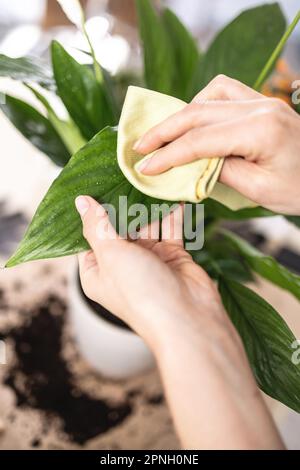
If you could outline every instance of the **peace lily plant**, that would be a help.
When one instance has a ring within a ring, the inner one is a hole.
[[[44,109],[43,114],[22,100],[6,95],[6,103],[1,106],[2,110],[21,133],[56,164],[63,168],[41,203],[18,249],[5,266],[12,267],[28,261],[76,254],[89,248],[82,234],[82,225],[73,203],[77,195],[88,194],[102,203],[110,203],[118,209],[119,196],[128,196],[130,203],[142,203],[149,207],[155,201],[137,190],[126,180],[119,168],[116,157],[117,127],[122,103],[117,97],[117,77],[112,77],[98,63],[91,43],[85,29],[85,19],[78,1],[61,1],[64,11],[86,36],[90,49],[87,54],[93,58],[93,66],[79,64],[56,40],[51,43],[51,67],[36,58],[26,57],[15,59],[0,55],[0,74],[24,83],[41,103]],[[225,307],[241,337],[258,384],[263,391],[296,411],[300,411],[300,365],[294,364],[292,358],[295,337],[285,322],[270,304],[244,285],[257,274],[290,293],[300,300],[300,277],[278,264],[276,260],[262,253],[232,232],[222,228],[222,221],[235,221],[277,215],[261,207],[232,211],[216,201],[206,199],[205,204],[205,244],[203,249],[192,253],[193,257],[217,282]],[[157,14],[149,0],[136,0],[144,63],[144,87],[188,101],[215,76],[221,73],[230,76],[259,89],[268,77],[286,41],[299,19],[299,13],[288,29],[282,11],[277,3],[264,5],[245,11],[218,33],[206,51],[201,50],[179,19],[168,8]],[[68,114],[68,119],[61,120],[45,96],[44,89],[60,98]],[[293,223],[300,226],[300,217],[286,217]]]

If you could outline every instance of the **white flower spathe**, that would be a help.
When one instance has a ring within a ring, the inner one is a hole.
[[[70,21],[74,24],[80,29],[82,29],[85,19],[83,10],[79,0],[57,0],[61,7],[64,12]]]

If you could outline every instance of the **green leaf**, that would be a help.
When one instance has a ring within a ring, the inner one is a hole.
[[[188,101],[190,98],[190,92],[191,80],[196,70],[200,60],[200,52],[196,42],[190,33],[173,12],[169,9],[164,9],[162,17],[166,30],[170,37],[171,43],[172,43],[175,56],[175,60],[176,72],[174,80],[173,95],[183,100]]]
[[[195,263],[199,264],[208,274],[212,278],[218,280],[220,276],[237,281],[244,282],[250,282],[254,280],[252,273],[246,264],[240,260],[228,253],[224,250],[223,256],[215,257],[215,254],[211,252],[210,247],[205,247],[207,248],[197,251],[191,251],[190,253]]]
[[[173,83],[175,75],[175,71],[173,45],[164,27],[162,20],[157,14],[149,0],[136,0],[136,6],[138,15],[140,35],[143,47],[144,57],[144,65],[145,81],[148,88],[163,93],[172,94],[173,90]]]
[[[79,128],[83,137],[87,140],[91,138],[105,126],[115,124],[113,114],[107,101],[103,88],[96,78],[89,66],[78,64],[64,49],[58,42],[53,41],[52,46],[52,58],[54,74],[59,95],[73,120]]]
[[[213,277],[217,278],[221,272],[224,277],[242,282],[248,282],[254,280],[251,269],[231,241],[224,239],[224,237],[221,241],[217,231],[217,236],[211,239],[206,240],[205,247],[211,258],[213,265],[211,269],[214,271]]]
[[[255,293],[246,287],[234,281],[221,279],[219,283],[219,288],[224,305],[243,342],[249,361],[258,384],[265,393],[283,403],[296,411],[300,413],[300,365],[293,364],[292,359],[293,350],[291,345],[296,339],[288,326],[272,306]]]
[[[232,233],[226,230],[222,230],[223,236],[233,244],[239,251],[251,269],[274,284],[288,291],[300,300],[300,276],[296,275],[280,264],[276,260],[270,256],[266,255],[250,245],[243,239]]]
[[[242,260],[226,258],[226,255],[225,257],[215,261],[218,268],[226,278],[244,283],[245,282],[250,282],[254,280],[253,275],[251,271],[242,261]]]
[[[230,77],[237,79],[250,86],[253,86],[261,72],[277,45],[285,31],[286,23],[284,16],[278,3],[273,3],[260,6],[244,11],[223,29],[216,37],[210,46],[203,60],[200,64],[194,80],[194,95],[218,74],[224,74]]]
[[[59,118],[51,105],[44,95],[42,94],[36,89],[28,85],[26,86],[42,104],[46,110],[49,121],[50,121],[68,150],[71,156],[86,144],[86,140],[82,136],[78,128],[75,124],[70,118],[67,120],[63,120]]]
[[[118,124],[122,108],[123,101],[119,105],[117,98],[117,91],[114,86],[114,81],[110,73],[105,69],[98,64],[101,70],[103,78],[103,82],[102,84],[108,108],[110,109],[110,113],[113,117],[113,122]]]
[[[207,199],[202,203],[204,203],[206,216],[218,219],[239,220],[262,217],[269,217],[278,215],[262,207],[248,208],[243,209],[235,211],[232,210],[218,202],[212,199]]]
[[[116,156],[117,136],[117,129],[107,128],[96,135],[89,143],[73,156],[52,185],[39,207],[16,253],[11,257],[6,266],[11,267],[24,262],[39,259],[51,258],[75,254],[89,248],[82,234],[82,224],[79,216],[75,208],[74,201],[78,195],[89,195],[102,203],[110,203],[119,211],[119,196],[127,196],[128,208],[136,203],[143,204],[150,209],[150,205],[161,202],[144,195],[135,189],[127,180],[119,168]],[[127,215],[126,209],[123,205],[121,216]],[[159,216],[159,212],[153,216]]]
[[[34,108],[28,104],[16,98],[6,95],[5,104],[0,104],[0,107],[7,117],[20,132],[36,147],[42,152],[46,154],[54,163],[60,166],[64,166],[69,159],[70,155],[55,129],[49,120],[41,114]]]
[[[2,54],[0,54],[0,77],[6,77],[23,82],[32,82],[37,83],[45,88],[51,89],[55,89],[55,84],[52,73],[47,64],[40,59],[31,57],[12,58]]]

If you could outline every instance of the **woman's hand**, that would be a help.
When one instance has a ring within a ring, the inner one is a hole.
[[[159,221],[155,222],[149,227],[142,229],[136,242],[121,239],[111,225],[106,211],[90,197],[81,197],[76,203],[79,210],[82,206],[83,232],[93,251],[80,255],[80,272],[82,285],[88,297],[101,304],[126,322],[150,343],[158,342],[166,330],[182,334],[182,329],[190,325],[193,315],[199,316],[198,321],[203,323],[203,330],[205,322],[215,322],[215,326],[225,327],[232,332],[233,328],[224,310],[216,287],[204,270],[194,263],[191,256],[184,250],[182,236],[183,210],[182,206],[163,220],[162,227],[161,241],[159,241]]]
[[[125,321],[145,339],[154,353],[162,378],[175,426],[184,448],[197,449],[273,449],[282,448],[282,444],[253,377],[240,339],[224,310],[216,287],[207,275],[184,250],[182,239],[182,206],[162,221],[162,240],[159,242],[159,224],[155,223],[143,229],[137,242],[132,242],[119,238],[109,221],[106,211],[90,197],[85,196],[76,199],[76,206],[82,218],[84,235],[92,250],[79,256],[81,282],[86,295],[98,302]]]
[[[300,116],[281,100],[274,98],[267,98],[243,84],[225,76],[218,76],[196,96],[194,100],[182,110],[147,132],[135,145],[135,150],[144,155],[158,150],[152,158],[146,162],[144,167],[139,169],[145,174],[152,175],[164,172],[172,167],[178,166],[200,158],[215,157],[227,157],[220,177],[221,182],[235,189],[255,202],[277,212],[291,214],[300,214]]]

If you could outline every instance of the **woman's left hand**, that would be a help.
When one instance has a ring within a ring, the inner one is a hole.
[[[80,255],[80,273],[82,285],[88,297],[99,303],[126,322],[149,343],[165,340],[164,336],[166,331],[173,331],[173,335],[182,335],[182,328],[187,328],[192,322],[193,314],[197,316],[197,322],[219,323],[231,332],[233,328],[223,308],[216,286],[203,269],[193,261],[192,257],[185,251],[182,238],[183,233],[183,207],[179,205],[178,209],[163,219],[161,240],[159,240],[159,220],[140,230],[138,240],[134,242],[120,238],[110,223],[107,212],[92,198],[85,196],[77,199],[76,203],[83,219],[83,233],[93,251]],[[185,316],[191,317],[187,322]]]
[[[253,378],[242,343],[223,307],[217,289],[206,273],[196,264],[184,249],[182,238],[182,206],[162,221],[162,240],[159,241],[159,222],[142,230],[139,241],[131,242],[120,238],[111,225],[104,209],[90,197],[80,197],[75,201],[83,222],[83,232],[93,251],[80,255],[80,273],[83,289],[88,296],[108,309],[125,321],[145,339],[156,358],[175,425],[184,448],[195,449],[282,449],[282,443]]]

